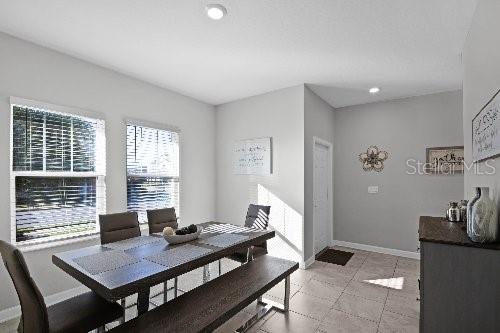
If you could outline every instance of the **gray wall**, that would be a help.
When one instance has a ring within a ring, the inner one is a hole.
[[[462,96],[460,91],[443,93],[343,108],[335,110],[334,197],[334,239],[406,251],[415,251],[417,244],[417,224],[419,215],[435,215],[442,216],[449,201],[463,199],[463,175],[407,175],[406,159],[416,159],[425,162],[425,152],[427,147],[463,145],[462,124]],[[365,151],[371,145],[375,145],[391,154],[382,172],[366,172],[362,170],[358,154]],[[379,194],[368,194],[367,189],[371,185],[379,186]]]
[[[276,231],[276,237],[268,243],[270,254],[299,261],[303,261],[303,223],[304,201],[304,86],[300,85],[224,104],[216,107],[217,188],[217,217],[219,221],[243,225],[248,204],[253,203],[267,204],[271,205],[270,223]],[[234,175],[232,169],[233,147],[236,140],[240,140],[260,137],[272,137],[273,155],[273,173],[269,175]]]
[[[305,183],[304,188],[304,254],[305,261],[314,256],[314,243],[313,206],[313,137],[317,137],[334,145],[334,109],[306,86],[304,90],[304,117],[305,121],[304,152],[304,160],[305,164],[304,171],[304,179]],[[333,194],[330,197],[330,203],[333,207]],[[333,174],[332,176],[332,190],[333,188]],[[329,223],[333,226],[333,220]],[[330,240],[331,234],[328,238]]]
[[[463,103],[463,127],[465,147],[465,158],[467,163],[471,163],[471,146],[472,138],[471,130],[472,119],[487,102],[500,88],[500,34],[500,21],[498,17],[500,12],[500,0],[479,0],[464,48],[464,64]],[[500,158],[496,158],[487,162],[497,170],[494,175],[484,175],[476,174],[471,170],[465,174],[464,191],[467,198],[472,197],[472,188],[478,186],[486,186],[491,188],[490,195],[497,203],[498,210],[500,207],[500,179],[498,175],[500,168]],[[485,168],[485,162],[480,162],[479,171],[483,172]]]
[[[107,212],[126,211],[125,118],[135,118],[176,126],[181,129],[181,211],[182,225],[209,220],[215,218],[215,147],[215,120],[214,107],[175,93],[150,85],[106,69],[76,59],[5,35],[0,33],[0,154],[3,158],[0,164],[0,239],[10,241],[9,184],[9,132],[9,96],[16,96],[55,104],[80,108],[104,114],[106,122],[107,150]],[[73,248],[86,246],[97,241],[93,241],[25,253],[26,259],[34,278],[45,296],[78,286],[79,285],[51,263],[51,254]],[[0,310],[16,305],[17,301],[13,287],[2,264],[0,270],[0,279],[3,283],[0,289]]]

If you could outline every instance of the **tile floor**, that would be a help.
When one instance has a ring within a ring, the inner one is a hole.
[[[319,333],[358,332],[418,332],[419,320],[418,284],[419,268],[419,261],[400,257],[352,249],[336,247],[341,250],[354,252],[354,255],[344,267],[320,262],[316,262],[306,270],[299,270],[291,276],[291,288],[290,311],[286,314],[272,311],[253,326],[249,332],[253,333],[304,332]],[[216,333],[232,332],[253,315],[258,305],[253,303],[217,329]],[[202,270],[198,269],[179,277],[179,288],[186,291],[200,285],[202,280]],[[276,301],[282,302],[285,284],[281,283],[267,293],[264,297]],[[0,325],[0,332],[15,332],[18,320],[14,319]],[[223,260],[223,273],[238,266],[238,264],[229,260]],[[126,320],[130,320],[136,315],[134,306],[126,311]],[[217,267],[215,263],[211,267],[212,276],[217,276]],[[160,301],[160,295],[153,301]],[[134,302],[131,297],[127,302]]]

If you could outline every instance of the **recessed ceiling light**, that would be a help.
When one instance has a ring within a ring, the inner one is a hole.
[[[206,9],[208,17],[214,20],[219,20],[223,18],[227,13],[227,9],[223,6],[219,4],[210,4],[206,6]]]
[[[376,87],[373,87],[369,89],[369,93],[374,94],[378,93],[379,91],[380,93],[380,88]]]

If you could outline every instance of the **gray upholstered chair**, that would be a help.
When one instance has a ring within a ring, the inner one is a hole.
[[[140,226],[139,225],[138,214],[135,212],[125,212],[121,213],[99,215],[100,233],[100,239],[102,245],[127,239],[141,236]],[[124,309],[133,305],[134,304],[126,305],[126,300],[125,298],[121,300],[121,304]],[[146,295],[138,295],[149,299],[149,293]]]
[[[174,229],[178,229],[178,219],[176,215],[175,208],[171,208],[157,209],[151,210],[147,210],[147,214],[149,230],[149,234],[157,233],[161,233],[165,227],[170,227]],[[166,281],[163,284],[163,302],[167,302],[167,294],[169,289]],[[178,279],[176,276],[174,279],[174,284],[173,288],[174,292],[174,297],[177,297],[178,291]],[[154,295],[154,297],[158,295]]]
[[[141,236],[138,218],[138,214],[135,212],[126,212],[124,213],[109,214],[103,215],[99,215],[100,233],[101,244],[105,244],[119,241],[135,237]]]
[[[76,332],[87,332],[96,329],[103,332],[105,324],[118,320],[123,317],[124,311],[121,306],[116,303],[107,301],[93,292],[88,292],[53,305],[47,307],[41,294],[30,274],[22,253],[15,247],[4,241],[0,241],[0,251],[6,268],[14,284],[21,306],[22,315],[17,332],[29,333]]]
[[[174,229],[178,229],[178,219],[176,215],[175,208],[171,207],[173,208],[168,208],[151,210],[147,210],[147,214],[149,230],[150,234],[154,233],[158,233],[162,232],[165,227],[170,227]]]
[[[271,206],[267,206],[250,204],[248,208],[246,216],[244,225],[249,228],[260,229],[264,230],[268,228],[269,222],[269,218]],[[242,264],[246,263],[248,259],[247,257],[248,251],[243,249],[236,252],[227,257]],[[253,257],[258,257],[267,254],[267,242],[263,242],[262,244],[256,245],[253,247],[252,252]],[[221,262],[219,259],[219,276],[222,272],[221,266]]]

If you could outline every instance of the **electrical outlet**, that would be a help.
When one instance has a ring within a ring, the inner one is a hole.
[[[375,194],[379,192],[379,187],[377,186],[368,186],[368,193],[371,194]]]

